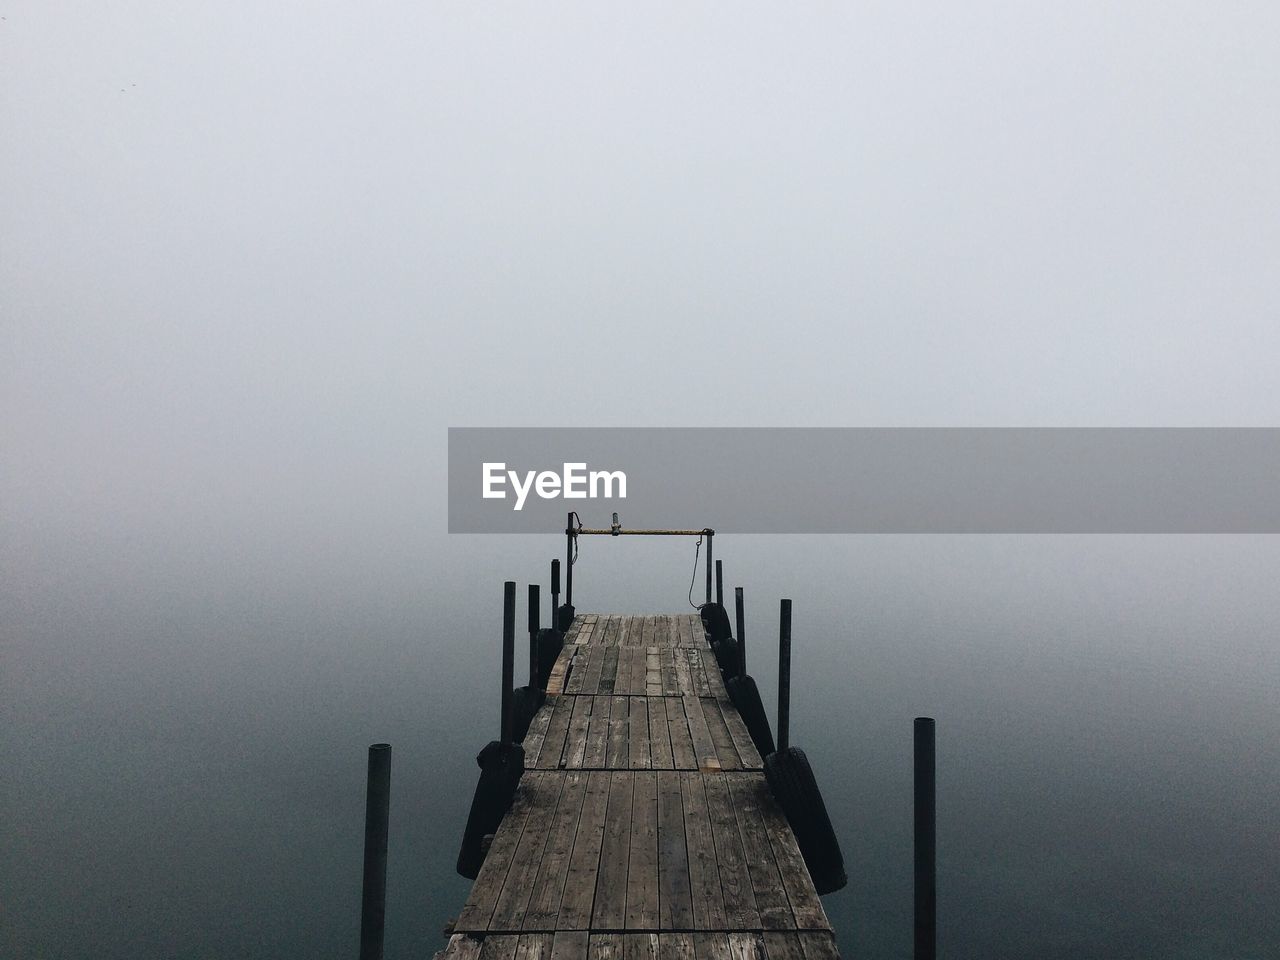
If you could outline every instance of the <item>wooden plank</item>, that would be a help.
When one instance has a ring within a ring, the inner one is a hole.
[[[694,923],[680,775],[673,771],[663,771],[656,774],[657,779],[659,924],[662,929],[691,929]]]
[[[717,863],[714,841],[702,774],[681,771],[680,776],[694,925],[699,930],[720,929],[725,926],[726,916]]]
[[[714,744],[701,709],[699,697],[686,695],[681,698],[689,728],[698,770],[720,770],[720,765]]]
[[[713,652],[708,652],[704,657],[705,674],[710,695],[722,702],[730,702],[724,680]]]
[[[523,782],[516,792],[511,806],[499,826],[467,900],[454,926],[455,932],[487,931],[489,921],[511,865],[530,808],[528,794]]]
[[[609,647],[600,649],[597,655],[603,657],[603,667],[597,692],[601,695],[617,693],[617,682],[619,651],[617,647]]]
[[[684,932],[659,933],[659,950],[660,960],[695,960],[695,956],[692,935]]]
[[[518,931],[522,928],[529,899],[547,841],[565,777],[558,772],[544,771],[525,771],[521,781],[521,790],[525,791],[529,810],[521,836],[488,925],[489,931]]]
[[[586,932],[572,931],[557,931],[553,938],[550,960],[587,960],[589,936]]]
[[[605,766],[609,733],[612,697],[606,696],[594,697],[588,728],[587,739],[583,759],[583,767],[598,769]]]
[[[660,649],[655,646],[645,647],[646,653],[646,683],[644,692],[646,696],[659,697],[664,694]]]
[[[623,954],[624,960],[658,960],[659,954],[659,941],[657,933],[632,933],[623,936]]]
[[[803,948],[800,943],[799,936],[793,931],[782,932],[766,930],[763,934],[763,939],[767,960],[805,960]]]
[[[679,647],[673,649],[677,679],[677,688],[680,696],[696,695],[696,689],[691,673],[688,647]]]
[[[612,689],[615,694],[625,694],[629,690],[630,674],[630,662],[627,649],[615,650],[617,664]]]
[[[533,934],[523,934],[519,937],[515,956],[515,960],[550,960],[553,940],[552,933],[535,933]]]
[[[746,781],[754,794],[777,867],[789,899],[797,928],[830,930],[830,926],[792,833],[784,815],[770,792],[764,776],[752,774]]]
[[[609,774],[604,772],[593,772],[588,775],[586,791],[578,825],[575,835],[556,925],[559,930],[584,930],[589,927],[598,875],[605,822],[608,810]]]
[[[629,691],[631,695],[640,696],[646,695],[648,683],[647,668],[647,652],[645,648],[640,646],[629,647]]]
[[[616,664],[612,692],[616,695],[627,695],[629,690],[630,676],[630,668],[629,649],[619,647],[614,652],[616,656]]]
[[[699,617],[697,613],[685,615],[672,616],[672,644],[686,647],[694,644],[694,634],[691,629],[690,624]]]
[[[664,698],[646,698],[645,703],[648,714],[649,746],[650,750],[650,766],[654,769],[673,769],[673,752],[667,718],[667,706]]]
[[[619,628],[620,630],[620,617],[616,615],[610,615],[606,623],[603,638],[603,642],[606,646],[617,647]]]
[[[736,709],[730,703],[716,701],[731,736],[742,765],[743,769],[759,769],[763,766],[761,759],[742,718]]]
[[[518,936],[510,936],[492,935],[486,937],[482,943],[478,960],[514,960],[519,938]]]
[[[691,646],[699,650],[710,650],[710,637],[700,615],[691,615],[688,620]]]
[[[562,757],[562,766],[569,769],[582,769],[586,750],[590,718],[596,698],[587,696],[573,697],[573,706]]]
[[[556,769],[560,767],[574,702],[578,698],[570,696],[561,696],[556,698],[551,718],[535,765],[537,769]]]
[[[585,660],[585,665],[582,669],[582,681],[579,693],[590,695],[595,695],[599,693],[602,673],[606,658],[602,649],[590,647],[581,655]]]
[[[592,933],[589,938],[588,955],[589,960],[622,960],[623,956],[622,939],[621,935],[610,933]]]
[[[549,696],[561,694],[572,681],[573,666],[578,649],[574,647],[565,646],[558,657],[549,675],[546,692]]]
[[[668,720],[668,730],[671,740],[673,755],[673,765],[674,769],[693,770],[699,767],[682,698],[668,698],[664,703]]]
[[[731,960],[764,960],[765,954],[763,940],[759,934],[752,932],[731,932],[728,936],[728,943]]]
[[[794,929],[795,919],[772,850],[759,807],[757,777],[739,775],[726,778],[729,788],[762,927],[766,929]]]
[[[566,774],[554,817],[523,922],[523,930],[553,930],[559,913],[570,860],[587,790],[588,773],[575,771]]]
[[[657,929],[659,908],[658,854],[657,774],[650,771],[641,771],[634,774],[632,810],[626,896],[625,923],[628,930]],[[638,697],[634,702],[643,703]]]
[[[554,708],[555,698],[549,697],[533,718],[522,744],[525,752],[525,758],[526,768],[535,766],[543,743]]]
[[[716,851],[717,862],[725,908],[726,926],[740,930],[761,928],[761,923],[734,809],[724,774],[709,774],[704,777],[704,784]]]
[[[674,647],[659,647],[662,667],[663,696],[678,696],[680,692],[676,671]]]
[[[641,634],[641,642],[645,647],[654,646],[657,642],[655,639],[655,632],[657,628],[657,623],[660,618],[656,616],[644,617]]]
[[[728,937],[725,932],[709,933],[696,932],[693,936],[696,960],[732,960],[729,950]]]
[[[436,960],[479,960],[482,945],[481,941],[473,937],[459,933],[451,936],[444,950],[437,954]]]
[[[712,670],[716,670],[714,654],[709,650],[704,651],[696,648],[689,648],[688,653],[690,664],[690,671],[696,693],[700,697],[712,696],[712,690],[707,675],[706,661],[710,661]]]
[[[605,824],[596,897],[591,920],[593,929],[618,929],[624,926],[628,874],[633,787],[634,775],[627,770],[609,773],[610,781],[608,814]]]
[[[668,647],[673,646],[671,635],[671,625],[670,618],[666,616],[655,616],[653,619],[653,635],[652,642],[659,647]]]
[[[629,764],[629,708],[626,696],[613,696],[609,726],[609,737],[606,758],[606,766],[610,769],[626,769]]]
[[[566,646],[562,651],[561,657],[564,658],[566,650],[573,660],[572,670],[568,672],[566,680],[562,686],[565,693],[576,695],[584,693],[584,682],[586,678],[586,667],[589,657],[589,650]],[[549,678],[548,685],[549,690],[551,682]]]
[[[798,933],[798,937],[804,952],[805,960],[839,960],[839,954],[833,933],[815,931]]]
[[[701,650],[710,651],[710,635],[700,616],[690,616],[690,628],[693,646]]]
[[[631,769],[649,769],[651,765],[651,741],[649,725],[648,703],[645,697],[629,697],[628,764]]]
[[[727,770],[741,769],[741,763],[732,737],[726,725],[716,700],[712,698],[701,698],[699,704],[704,719],[706,723],[722,769]]]

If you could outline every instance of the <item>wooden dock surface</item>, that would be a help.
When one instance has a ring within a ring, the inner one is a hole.
[[[833,934],[789,827],[762,774],[761,759],[728,696],[698,615],[634,616],[586,614],[574,619],[548,684],[547,701],[532,722],[524,742],[526,771],[441,957],[446,960],[820,960],[838,958]]]

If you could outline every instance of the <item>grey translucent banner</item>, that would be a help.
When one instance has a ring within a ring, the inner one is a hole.
[[[1280,533],[1280,428],[449,428],[449,532],[454,533],[543,533],[563,531],[570,509],[589,527],[608,527],[615,510],[623,527],[712,528],[722,533]]]

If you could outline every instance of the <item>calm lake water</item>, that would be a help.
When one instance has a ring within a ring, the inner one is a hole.
[[[1280,656],[1280,539],[1265,537],[723,537],[715,541],[729,584],[746,587],[750,666],[773,709],[778,597],[795,601],[793,740],[810,754],[843,845],[851,884],[823,901],[848,956],[909,957],[911,913],[911,717],[938,717],[940,944],[947,958],[1040,957],[1268,958],[1280,939]],[[557,537],[451,538],[409,530],[385,540],[202,552],[152,539],[13,539],[4,556],[0,748],[3,752],[0,953],[7,957],[354,957],[358,930],[365,749],[374,740],[393,743],[388,956],[429,957],[469,889],[452,867],[475,778],[474,753],[496,733],[502,580],[546,582]],[[685,610],[693,544],[585,542],[575,578],[579,610],[640,613]]]

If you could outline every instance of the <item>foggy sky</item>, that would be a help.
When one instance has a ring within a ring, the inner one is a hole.
[[[7,523],[173,516],[193,508],[216,526],[246,522],[257,498],[303,511],[381,484],[378,509],[429,511],[437,529],[447,424],[1274,425],[1280,405],[1273,383],[1280,344],[1280,135],[1280,18],[1272,4],[1077,4],[1059,11],[1019,4],[645,7],[292,4],[136,4],[122,9],[56,4],[11,6],[0,24],[0,307],[3,311],[4,513]]]

